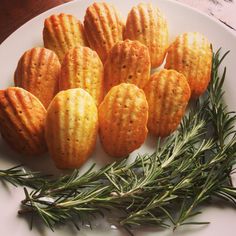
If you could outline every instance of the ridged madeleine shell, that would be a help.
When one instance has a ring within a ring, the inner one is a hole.
[[[126,40],[117,43],[111,50],[109,54],[108,58],[104,66],[105,76],[105,87],[108,92],[110,88],[123,82],[128,83],[136,84],[139,88],[143,88],[149,79],[150,77],[150,68],[151,70],[150,58],[148,48],[144,45],[137,41]]]
[[[103,65],[99,57],[96,52],[87,47],[80,46],[75,48],[68,51],[65,56],[62,65],[61,72],[61,76],[59,82],[59,86],[60,90],[64,90],[72,88],[81,88],[87,91],[94,99],[97,105],[99,105],[103,98],[104,88],[104,83],[103,79],[104,75]]]
[[[54,14],[49,17],[45,19],[43,32],[43,36],[44,46],[49,49],[53,50],[58,56],[60,61],[62,61],[64,57],[64,54],[70,49],[80,45],[85,46],[87,46],[87,42],[83,26],[80,21],[76,19],[73,15],[61,13],[62,14],[55,15],[57,14]]]
[[[52,51],[48,49],[44,48],[36,47],[38,48],[33,48],[25,52],[22,56],[19,61],[15,72],[14,77],[15,86],[21,87],[35,95],[43,104],[47,108],[49,104],[58,91],[58,86],[61,68],[59,60],[56,54]]]
[[[91,48],[97,52],[103,63],[104,63],[110,50],[114,45],[116,43],[122,40],[123,36],[124,24],[118,12],[113,5],[103,2],[95,2],[87,8],[86,13],[84,19],[84,27],[89,44]]]
[[[148,83],[144,89],[148,103],[149,108],[148,127],[149,131],[155,135],[161,137],[167,136],[173,132],[178,126],[183,116],[190,97],[190,89],[187,81],[184,75],[181,74],[174,70],[168,70],[164,69],[154,73],[151,77]]]
[[[9,145],[13,149],[18,152],[22,154],[29,155],[38,155],[43,153],[47,150],[45,141],[44,136],[44,123],[46,115],[46,111],[44,107],[38,99],[33,95],[25,90],[21,88],[11,87],[5,90],[0,90],[0,131],[3,138]]]
[[[128,15],[124,35],[125,39],[137,40],[144,44],[148,47],[151,60],[152,67],[156,67],[162,64],[165,56],[168,45],[168,27],[167,22],[164,16],[161,12],[157,7],[153,7],[150,3],[140,3],[140,4],[132,8]]]
[[[114,157],[121,158],[126,156],[133,151],[141,146],[144,142],[146,138],[147,132],[148,106],[145,96],[144,91],[132,84],[123,83],[113,87],[108,93],[99,107],[99,128],[100,139],[105,152]]]
[[[205,36],[200,33],[196,32],[188,32],[178,36],[173,43],[169,47],[167,56],[166,61],[165,68],[172,69],[176,70],[185,75],[187,79],[191,89],[191,97],[196,98],[200,96],[206,90],[209,83],[211,77],[212,55],[212,51],[211,46],[208,40]]]
[[[56,166],[61,169],[79,168],[89,157],[95,146],[98,127],[98,117],[96,104],[91,96],[85,91],[79,88],[75,88],[59,92],[53,100],[50,105],[47,112],[45,127],[45,135],[50,155],[53,159]]]

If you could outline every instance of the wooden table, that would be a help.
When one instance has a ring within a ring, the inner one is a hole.
[[[0,0],[0,43],[2,42],[12,33],[18,28],[26,22],[35,16],[51,8],[64,3],[71,1],[72,0]]]
[[[71,1],[72,0],[1,0],[0,5],[0,43],[8,36],[23,24],[35,16],[51,8],[64,3]],[[231,28],[236,30],[236,19],[235,15],[236,9],[236,5],[235,1],[231,0],[195,0],[175,0],[187,4],[207,13],[208,14],[213,16]]]

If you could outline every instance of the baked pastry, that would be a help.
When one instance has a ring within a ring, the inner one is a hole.
[[[128,156],[131,152],[140,147],[144,142],[146,138],[147,132],[148,106],[145,96],[144,92],[136,86],[132,84],[123,83],[113,87],[108,93],[105,97],[102,103],[100,104],[98,112],[99,116],[99,131],[101,143],[106,153],[113,157],[120,158]]]
[[[150,77],[150,68],[151,70],[150,58],[148,48],[144,45],[137,41],[133,41],[126,39],[128,40],[118,42],[111,50],[109,54],[106,62],[104,66],[105,76],[104,75],[105,83],[106,92],[107,91],[114,86],[124,82],[127,83],[131,83],[136,85],[140,88],[143,88],[149,79]]]
[[[59,92],[52,101],[48,109],[45,124],[45,135],[50,155],[58,169],[66,169],[79,168],[89,157],[95,147],[98,125],[98,119],[97,108],[93,98],[85,91],[81,87]]]
[[[153,7],[150,3],[140,3],[140,4],[132,8],[128,15],[124,35],[125,39],[137,40],[144,44],[148,47],[151,60],[152,67],[157,67],[161,65],[164,59],[168,45],[168,27],[166,19],[162,13],[157,7]]]
[[[169,47],[167,56],[166,61],[165,68],[169,69],[173,69],[178,71],[183,74],[184,74],[187,79],[190,86],[191,92],[191,97],[196,98],[203,94],[207,87],[209,83],[211,77],[212,55],[212,50],[211,45],[208,40],[205,36],[198,32],[188,32],[181,35],[177,36],[173,43]]]
[[[54,14],[45,19],[43,32],[43,36],[44,46],[49,49],[53,50],[58,56],[60,61],[62,61],[64,57],[64,54],[70,49],[80,45],[85,46],[87,46],[87,41],[82,23],[78,20],[72,15],[63,13],[57,15],[55,14]]]
[[[87,47],[79,46],[68,51],[65,56],[62,65],[61,72],[61,76],[59,82],[59,86],[60,90],[64,90],[72,88],[81,88],[87,91],[94,99],[97,105],[99,105],[103,98],[104,88],[104,83],[103,79],[104,75],[103,65],[99,57],[96,52]]]
[[[89,44],[91,48],[97,52],[103,63],[105,62],[108,54],[110,50],[115,44],[123,39],[124,24],[118,12],[114,6],[110,4],[103,2],[95,2],[87,8],[86,13],[84,19],[84,27]]]
[[[43,153],[47,150],[45,141],[44,136],[44,123],[46,114],[46,110],[39,100],[33,95],[25,90],[21,88],[15,87],[11,87],[5,90],[0,90],[0,132],[3,138],[9,145],[13,149],[19,153],[27,155],[38,155]]]
[[[183,116],[190,97],[190,89],[187,81],[184,75],[174,70],[168,70],[164,69],[154,73],[147,84],[144,89],[148,103],[149,109],[148,126],[148,130],[153,134],[160,137],[164,137],[170,135],[178,126]]]
[[[19,61],[15,72],[14,77],[15,86],[21,87],[35,95],[43,104],[47,108],[49,104],[58,91],[59,78],[61,70],[61,66],[58,58],[56,54],[52,51],[48,49],[44,48],[37,47],[29,50],[25,52],[22,56]]]

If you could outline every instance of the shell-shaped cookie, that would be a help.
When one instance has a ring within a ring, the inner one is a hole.
[[[61,68],[59,60],[56,54],[52,51],[48,49],[44,48],[36,47],[38,48],[33,48],[25,52],[20,59],[17,66],[14,76],[15,86],[21,87],[30,92],[38,98],[43,104],[47,108],[49,104],[58,91],[58,86]]]
[[[105,74],[104,78],[105,80],[105,87],[108,92],[110,88],[123,82],[128,83],[136,84],[139,88],[143,88],[149,79],[151,66],[150,62],[150,58],[148,48],[144,45],[137,41],[126,40],[117,43],[111,50],[109,54],[106,62],[104,66],[104,70]]]
[[[211,46],[208,40],[205,36],[200,33],[196,32],[188,32],[178,36],[173,43],[169,47],[166,61],[165,68],[169,69],[173,69],[185,75],[187,79],[190,86],[191,92],[191,97],[196,98],[200,96],[206,90],[209,83],[211,77],[212,55],[212,51]]]
[[[72,88],[81,88],[87,91],[94,99],[97,105],[99,105],[103,98],[104,88],[104,83],[103,79],[104,75],[103,65],[99,57],[96,52],[87,47],[80,46],[75,48],[68,51],[65,56],[62,65],[61,72],[61,76],[59,82],[59,86],[60,90],[64,90]]]
[[[190,97],[190,89],[187,81],[184,75],[174,70],[167,70],[165,69],[160,71],[153,74],[144,89],[148,103],[149,108],[148,127],[149,131],[155,135],[161,137],[167,136],[175,130],[178,126],[183,116]]]
[[[86,46],[87,42],[82,23],[78,20],[72,15],[62,13],[58,15],[53,14],[49,17],[45,19],[43,32],[43,36],[44,46],[49,49],[53,50],[58,56],[60,61],[62,61],[64,57],[64,54],[70,49],[75,47],[79,45]]]
[[[130,153],[141,146],[145,140],[147,133],[148,105],[145,96],[144,92],[136,86],[132,84],[123,83],[113,87],[108,93],[105,97],[102,103],[100,104],[98,112],[99,116],[99,128],[100,139],[105,152],[111,156],[119,158],[127,156]]]
[[[55,97],[48,108],[45,125],[45,136],[51,158],[52,157],[57,168],[64,169],[79,168],[89,157],[95,146],[98,127],[98,119],[97,108],[93,98],[84,90],[80,88],[76,88],[59,92]]]
[[[84,20],[84,27],[85,31],[90,47],[97,52],[103,63],[104,63],[110,50],[114,45],[114,44],[123,39],[124,24],[118,12],[113,5],[103,2],[95,2],[87,8]]]
[[[21,88],[15,87],[11,87],[5,90],[0,90],[0,131],[3,138],[9,145],[12,148],[16,151],[22,154],[29,155],[36,155],[44,153],[47,149],[46,144],[44,137],[44,123],[46,115],[46,110],[39,100],[33,95],[25,90]]]
[[[137,40],[144,44],[148,47],[151,60],[152,67],[156,67],[162,64],[165,56],[168,45],[168,27],[167,22],[164,16],[157,7],[153,7],[150,3],[140,3],[140,4],[132,8],[128,15],[124,35],[125,39]]]

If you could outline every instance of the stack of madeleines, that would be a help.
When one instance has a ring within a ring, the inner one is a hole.
[[[197,32],[188,32],[178,36],[170,45],[168,41],[168,25],[163,13],[155,6],[142,3],[132,8],[128,15],[125,25],[116,8],[104,2],[95,3],[87,8],[83,24],[71,15],[62,13],[58,15],[53,15],[45,19],[43,33],[44,48],[38,47],[30,49],[23,54],[18,63],[14,76],[15,87],[11,87],[0,91],[0,131],[4,140],[15,150],[22,154],[31,155],[38,155],[48,150],[58,168],[79,168],[89,157],[94,150],[98,133],[105,152],[111,156],[121,158],[128,156],[131,152],[140,147],[145,141],[148,131],[158,137],[165,137],[171,134],[178,126],[181,121],[190,98],[196,98],[203,94],[207,87],[210,79],[212,58],[212,51],[211,46],[206,37]],[[151,73],[151,69],[161,66],[166,56],[166,61],[163,69],[159,68],[158,72]]]

